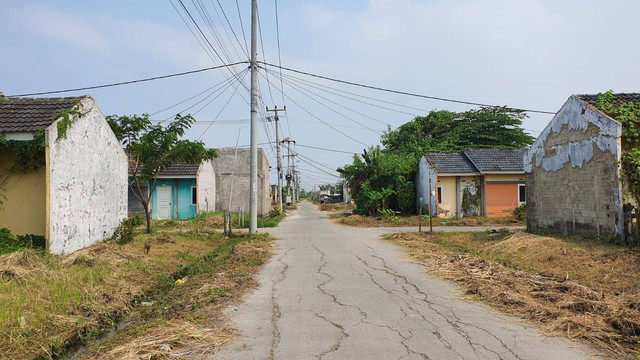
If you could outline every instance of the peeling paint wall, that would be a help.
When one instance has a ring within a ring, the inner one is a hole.
[[[200,166],[197,174],[198,198],[198,214],[202,211],[216,211],[216,179],[214,167],[211,161],[204,161]]]
[[[111,235],[122,219],[127,218],[127,164],[126,155],[93,99],[87,97],[82,102],[81,112],[88,112],[72,124],[67,131],[67,138],[57,139],[57,120],[47,130],[47,175],[49,183],[48,194],[48,239],[50,252],[56,254],[66,254],[90,245]]]
[[[620,197],[621,189],[618,164],[621,152],[621,125],[588,105],[576,97],[572,95],[536,140],[523,159],[526,176],[527,225],[530,231],[548,230],[558,232],[587,232],[599,235],[613,234],[622,237],[622,209]]]

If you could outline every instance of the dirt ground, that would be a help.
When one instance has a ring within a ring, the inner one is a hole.
[[[487,303],[505,312],[538,323],[544,331],[555,334],[562,333],[568,337],[585,339],[610,352],[613,358],[637,359],[640,351],[640,253],[636,250],[604,244],[576,237],[566,238],[557,238],[534,235],[522,232],[514,233],[499,232],[474,234],[468,233],[405,233],[388,235],[387,239],[408,249],[409,255],[425,264],[427,272],[460,283],[468,296]]]

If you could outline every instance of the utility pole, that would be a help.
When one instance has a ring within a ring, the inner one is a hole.
[[[296,155],[292,155],[290,150],[290,146],[291,142],[296,143],[293,139],[292,141],[289,137],[282,139],[281,143],[287,143],[287,172],[285,177],[287,182],[287,199],[292,195],[291,192],[291,184],[293,179],[292,174],[292,164],[291,157]]]
[[[258,75],[257,52],[257,0],[252,0],[251,23],[251,57],[250,61],[251,75],[251,109],[250,116],[251,120],[250,133],[250,196],[249,219],[249,236],[253,235],[257,230],[257,185],[258,181],[257,166],[257,138],[258,116]]]
[[[282,196],[282,171],[281,154],[279,134],[279,118],[278,113],[279,109],[275,105],[273,110],[269,110],[267,106],[267,112],[274,112],[274,117],[276,132],[275,130],[276,135],[277,155],[277,172],[278,176],[277,187],[277,196],[276,200],[280,207],[284,206],[283,205]],[[283,110],[286,111],[286,105]]]

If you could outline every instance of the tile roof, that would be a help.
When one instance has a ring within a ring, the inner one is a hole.
[[[163,171],[161,172],[159,176],[185,176],[192,175],[195,177],[199,168],[200,164],[177,163],[173,164]]]
[[[618,94],[613,94],[614,96],[613,100],[613,104],[617,106],[622,103],[635,102],[640,102],[640,93],[616,93]],[[574,95],[590,105],[595,106],[598,95],[596,94],[584,94],[580,95]]]
[[[424,156],[429,163],[434,166],[439,173],[477,173],[478,171],[468,158],[462,153],[426,153]]]
[[[5,97],[0,99],[0,133],[5,132],[33,132],[48,127],[55,120],[50,117],[63,110],[68,109],[84,98],[84,97],[41,98],[21,98],[15,97],[11,98]]]
[[[494,171],[501,172],[524,172],[523,157],[526,150],[522,149],[470,149],[463,152],[481,173]]]
[[[462,152],[454,153],[426,153],[424,156],[429,163],[435,166],[438,173],[451,173],[465,174],[472,173],[501,172],[524,172],[523,157],[525,149],[470,149]]]

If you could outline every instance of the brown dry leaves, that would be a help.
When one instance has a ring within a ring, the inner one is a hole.
[[[475,243],[468,234],[466,244],[470,250],[467,254],[457,254],[437,243],[444,239],[432,240],[428,235],[408,234],[397,234],[390,237],[393,241],[409,248],[409,254],[423,261],[429,272],[461,284],[469,296],[488,303],[509,314],[518,316],[538,323],[544,331],[551,333],[564,333],[567,337],[586,339],[605,349],[614,353],[616,357],[634,358],[640,349],[640,276],[639,272],[640,258],[639,254],[616,249],[608,250],[603,247],[591,249],[558,239],[522,233],[518,233],[506,239],[492,243],[482,242]],[[461,243],[465,235],[451,236],[451,241]],[[436,233],[433,237],[444,236]]]

